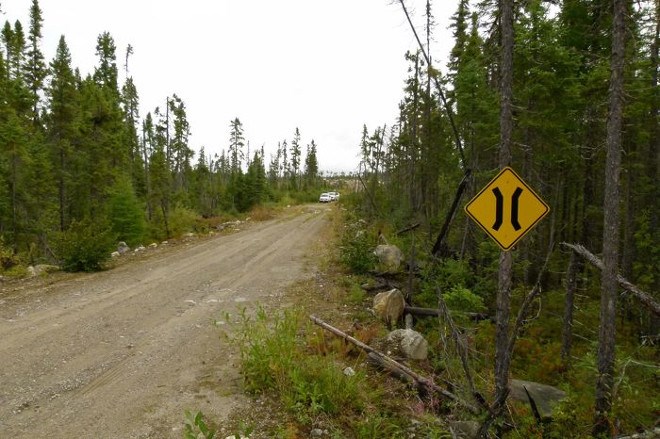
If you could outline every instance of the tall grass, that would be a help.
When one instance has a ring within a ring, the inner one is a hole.
[[[364,375],[360,373],[349,377],[344,375],[341,367],[332,355],[324,356],[311,354],[303,331],[306,327],[302,324],[300,311],[289,311],[269,317],[263,309],[258,311],[255,317],[243,316],[243,330],[239,341],[242,363],[242,373],[246,390],[253,393],[272,391],[279,394],[285,407],[303,423],[320,414],[335,415],[342,411],[358,414],[364,409],[370,392],[367,388]]]

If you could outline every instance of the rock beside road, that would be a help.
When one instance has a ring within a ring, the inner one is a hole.
[[[391,325],[397,322],[403,314],[405,307],[405,300],[403,295],[399,289],[393,289],[388,291],[377,294],[374,298],[374,303],[373,308],[377,316],[388,325]]]
[[[404,259],[404,256],[402,252],[396,245],[378,245],[374,252],[375,256],[378,258],[379,264],[383,270],[390,273],[394,273],[398,272]]]
[[[390,333],[387,338],[388,343],[390,343],[409,359],[424,360],[428,357],[428,342],[420,333],[411,329],[398,329]]]
[[[524,402],[530,402],[527,393],[529,391],[529,396],[533,399],[541,417],[545,419],[551,419],[554,406],[559,402],[566,397],[566,393],[558,388],[551,386],[534,382],[514,379],[511,382],[511,398]]]

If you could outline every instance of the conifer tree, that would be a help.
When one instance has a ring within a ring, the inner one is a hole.
[[[138,194],[144,194],[146,185],[144,169],[146,157],[141,152],[138,136],[139,110],[139,95],[132,76],[129,75],[128,65],[130,56],[133,52],[133,47],[129,44],[126,50],[126,60],[125,64],[126,76],[126,80],[122,88],[121,101],[126,129],[124,142],[127,147],[129,159],[130,167],[129,171],[133,181],[133,185],[136,189]]]
[[[188,141],[190,134],[190,127],[187,118],[185,105],[181,99],[175,94],[169,101],[169,111],[172,116],[173,122],[173,135],[170,141],[170,157],[172,169],[174,176],[174,189],[175,193],[185,193],[187,189],[188,180],[191,169],[191,162],[193,155],[193,150],[188,146]]]
[[[281,150],[281,144],[282,143],[278,142],[278,146],[275,155],[271,154],[271,160],[269,164],[268,178],[271,186],[277,185],[279,180],[280,167],[281,155],[282,155]]]
[[[245,145],[244,140],[242,123],[240,122],[239,118],[236,118],[230,122],[230,134],[229,149],[228,147],[231,172],[232,175],[238,174],[241,171],[242,163],[245,157],[243,149]]]
[[[99,58],[92,77],[87,78],[82,82],[81,93],[82,103],[86,117],[84,121],[84,134],[87,139],[85,143],[89,160],[92,177],[91,185],[92,213],[96,214],[107,198],[108,192],[120,175],[130,173],[129,162],[131,145],[126,144],[127,135],[117,80],[118,73],[116,64],[115,43],[109,33],[105,32],[97,37],[96,53]]]
[[[152,219],[154,211],[153,200],[151,189],[151,183],[149,170],[150,166],[149,159],[152,155],[155,144],[155,127],[151,113],[150,111],[146,116],[142,124],[141,153],[143,160],[144,184],[144,193],[140,194],[146,199],[147,209],[147,217],[149,221]]]
[[[99,60],[99,65],[95,68],[93,77],[94,81],[102,87],[114,93],[117,98],[119,97],[118,75],[118,71],[116,63],[116,46],[113,38],[108,32],[104,32],[97,37],[96,54]]]
[[[198,157],[198,160],[192,172],[192,179],[189,190],[192,207],[204,217],[211,216],[215,207],[215,203],[212,185],[212,177],[210,165],[206,156],[204,147],[201,147]]]
[[[35,122],[39,116],[39,111],[40,91],[42,90],[47,73],[47,69],[43,54],[40,47],[40,43],[42,36],[41,32],[43,20],[42,13],[37,0],[33,0],[30,10],[30,26],[28,38],[29,45],[28,45],[25,70],[26,72],[26,81],[31,94],[32,108],[32,117]]]
[[[51,145],[51,156],[57,188],[59,227],[60,231],[65,231],[69,224],[71,210],[69,205],[71,201],[70,187],[73,181],[71,156],[79,137],[79,97],[71,64],[71,57],[64,36],[60,37],[55,57],[51,62],[50,67],[52,74],[47,91],[49,112],[46,120],[49,144]]]
[[[296,127],[293,139],[291,143],[291,152],[290,156],[291,172],[291,183],[292,189],[296,190],[300,190],[301,164],[301,160],[302,154],[300,142],[301,138],[300,133],[298,128]]]
[[[170,237],[170,229],[169,220],[172,207],[172,175],[167,156],[166,149],[167,139],[165,134],[166,128],[166,122],[158,108],[153,112],[159,120],[154,130],[153,141],[151,148],[151,155],[149,159],[149,177],[151,198],[149,202],[153,207],[153,218],[155,222],[162,224],[164,237]]]
[[[282,150],[280,166],[280,177],[283,182],[288,182],[290,174],[290,166],[288,156],[288,145],[286,139],[282,143]]]
[[[305,162],[305,189],[311,189],[316,187],[317,183],[319,169],[318,168],[317,150],[317,146],[313,138],[311,142],[307,147]]]
[[[5,45],[7,63],[3,63],[0,73],[3,77],[1,85],[2,99],[0,103],[0,160],[0,184],[5,187],[6,197],[3,210],[4,218],[0,219],[0,228],[8,231],[14,252],[18,251],[19,241],[23,240],[27,228],[30,202],[29,181],[30,169],[32,158],[30,154],[30,141],[34,138],[29,117],[30,110],[29,92],[25,84],[22,66],[25,48],[25,39],[21,23],[16,21],[13,30],[7,21],[2,33],[2,38]]]

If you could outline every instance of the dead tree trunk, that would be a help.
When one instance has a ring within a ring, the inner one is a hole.
[[[572,345],[573,316],[574,306],[574,298],[577,285],[578,261],[575,252],[571,252],[566,279],[566,294],[564,316],[563,321],[562,342],[561,355],[563,363],[567,368],[570,364],[570,357]]]
[[[623,106],[625,46],[625,32],[626,0],[613,0],[613,34],[610,83],[609,90],[609,115],[607,123],[607,151],[604,200],[603,267],[601,282],[602,293],[601,299],[598,357],[598,376],[596,386],[594,425],[592,432],[594,436],[609,436],[611,431],[610,413],[611,409],[615,352],[615,331],[616,303],[618,284],[617,278],[618,270],[620,216],[619,211],[620,198],[619,187],[621,159]]]
[[[513,123],[512,106],[513,92],[512,88],[513,78],[513,46],[514,42],[513,25],[513,0],[502,0],[500,4],[501,11],[500,20],[502,44],[501,51],[501,63],[500,67],[501,81],[500,133],[501,141],[499,155],[499,164],[501,169],[511,164],[512,156],[511,146],[512,142]],[[510,307],[510,295],[512,283],[512,269],[513,261],[511,253],[503,251],[500,256],[498,278],[498,286],[496,316],[496,344],[495,375],[496,397],[508,391],[508,385],[510,358],[508,354]]]
[[[510,252],[502,251],[500,255],[498,277],[498,287],[496,303],[495,365],[495,402],[489,415],[483,423],[478,433],[479,437],[485,437],[492,422],[499,416],[509,394],[509,372],[511,357],[509,349],[509,335],[510,305],[512,281],[513,258]],[[501,54],[500,69],[500,136],[499,163],[500,169],[510,165],[512,158],[512,152],[513,114],[512,110],[513,90],[513,56],[514,34],[513,0],[500,0],[500,9]]]

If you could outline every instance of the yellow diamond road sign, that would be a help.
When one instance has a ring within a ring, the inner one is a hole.
[[[503,250],[508,251],[548,213],[550,208],[511,168],[506,167],[466,205],[465,211],[487,234],[491,236]]]

